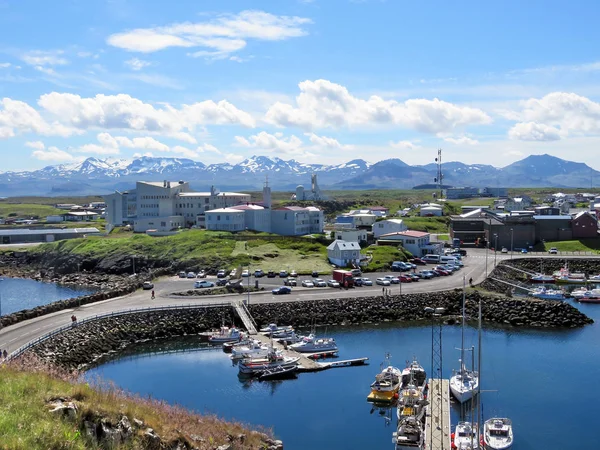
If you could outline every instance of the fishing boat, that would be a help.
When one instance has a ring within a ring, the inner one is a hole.
[[[401,377],[401,389],[408,387],[411,383],[416,385],[419,390],[425,390],[427,383],[426,371],[425,370],[416,359],[413,359],[402,372]]]
[[[598,275],[589,276],[588,281],[593,282],[600,283],[600,274]]]
[[[213,344],[219,344],[221,343],[241,341],[244,336],[238,329],[234,327],[230,328],[223,325],[218,332],[212,335],[208,339],[208,341]]]
[[[424,430],[422,422],[417,416],[408,416],[399,421],[397,431],[393,433],[393,436],[395,444],[395,450],[413,450],[418,449],[420,450],[425,448]]]
[[[290,333],[283,337],[276,337],[278,338],[273,337],[274,341],[278,342],[282,344],[286,344],[288,345],[300,342],[303,338],[305,336],[298,335],[293,331],[290,332]]]
[[[390,356],[388,352],[385,362],[382,365],[382,369],[380,373],[376,375],[375,380],[371,385],[371,391],[367,397],[368,401],[376,403],[387,403],[392,402],[397,398],[401,383],[401,376],[402,372],[398,368],[391,365],[390,362]]]
[[[600,303],[600,295],[591,291],[589,291],[580,296],[581,297],[576,297],[575,300],[581,303]]]
[[[272,380],[276,380],[287,379],[296,377],[297,369],[297,365],[280,365],[269,369],[263,370],[257,378],[261,381]]]
[[[566,296],[565,297],[565,292],[561,289],[547,289],[544,287],[539,287],[529,292],[529,296],[531,296],[539,299],[560,300],[565,300]]]
[[[294,344],[290,345],[290,348],[298,352],[305,353],[336,352],[338,348],[334,338],[316,338],[314,334],[311,333],[310,335],[302,338],[302,340]]]
[[[232,360],[242,359],[247,357],[266,356],[270,349],[269,347],[258,340],[253,340],[246,345],[236,345],[232,348],[231,357]]]
[[[486,450],[506,450],[511,448],[513,443],[513,432],[511,420],[506,418],[491,418],[484,422],[483,433],[484,446]]]
[[[555,278],[551,275],[537,274],[530,277],[529,280],[532,283],[555,283]]]
[[[466,450],[475,450],[481,448],[479,440],[480,440],[476,424],[475,426],[470,422],[466,421],[462,421],[457,424],[454,432],[451,436],[451,444],[453,449]]]
[[[293,358],[284,356],[280,353],[276,352],[270,352],[266,357],[250,358],[243,359],[238,365],[240,374],[247,375],[259,375],[265,371],[280,366],[285,367],[296,366],[300,358],[298,357]]]
[[[291,326],[279,326],[275,323],[271,323],[266,327],[259,329],[260,333],[265,334],[263,335],[269,336],[272,334],[280,332],[289,332],[293,331],[293,327]]]
[[[585,297],[589,298],[600,297],[600,289],[596,288],[592,289],[588,289],[585,287],[581,287],[574,289],[570,294],[571,297],[575,299],[583,298]]]
[[[587,280],[584,273],[571,273],[566,265],[558,271],[553,274],[554,280],[555,283],[568,284],[586,284]]]
[[[468,370],[464,362],[465,351],[464,344],[464,339],[465,317],[466,313],[465,308],[465,278],[463,277],[462,317],[461,338],[461,355],[459,360],[460,364],[460,370],[454,370],[449,382],[450,390],[456,399],[461,403],[463,403],[471,399],[477,391],[479,386],[478,373],[473,370]],[[473,367],[474,365],[474,355],[472,352],[473,360]],[[471,348],[470,351],[473,352],[475,348]]]

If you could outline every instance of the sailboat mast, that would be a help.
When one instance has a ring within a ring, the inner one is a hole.
[[[464,275],[463,276],[463,285],[462,308],[462,316],[461,339],[461,366],[460,370],[462,375],[464,373],[463,369],[464,363],[464,338],[465,316],[465,299],[466,279]]]
[[[479,443],[479,435],[482,425],[482,417],[481,394],[481,389],[482,357],[482,304],[480,296],[478,307],[478,371],[477,399],[477,438]]]

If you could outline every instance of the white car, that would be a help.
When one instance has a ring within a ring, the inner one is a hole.
[[[505,247],[504,246],[501,250],[501,253],[508,253],[508,249]]]
[[[249,277],[250,275],[249,271],[248,269],[244,269],[242,272],[241,276],[244,277]]]
[[[192,278],[196,278],[196,274],[194,272],[190,272],[187,274],[187,278],[191,279]]]
[[[376,284],[379,285],[386,286],[390,286],[390,284],[391,284],[389,280],[385,278],[377,278],[376,280]]]
[[[232,269],[229,275],[231,277],[235,277],[237,274],[237,269]]]
[[[304,287],[311,288],[315,286],[313,282],[310,280],[303,280],[301,284],[303,288]]]
[[[313,280],[313,282],[314,286],[319,287],[326,287],[327,285],[326,281],[322,279],[318,278],[317,278]]]
[[[371,280],[372,279],[366,278],[361,278],[363,286],[372,286],[373,284]]]
[[[397,277],[390,275],[388,275],[384,277],[384,278],[389,281],[390,284],[398,284],[400,283],[400,279]]]
[[[338,282],[335,280],[331,279],[327,281],[327,286],[334,288],[339,288],[340,286],[339,282]]]

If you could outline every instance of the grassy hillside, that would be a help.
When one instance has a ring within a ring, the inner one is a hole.
[[[52,207],[54,206],[40,204],[28,203],[8,203],[5,201],[0,203],[0,216],[5,218],[9,217],[26,218],[41,218],[45,220],[46,216],[64,213],[65,211]]]
[[[148,427],[152,428],[164,442],[187,442],[201,449],[213,449],[228,442],[228,435],[237,436],[244,433],[246,437],[244,444],[236,444],[236,449],[264,448],[260,434],[252,432],[240,424],[225,422],[213,416],[202,416],[194,414],[184,409],[146,398],[141,398],[121,392],[113,388],[92,388],[89,384],[75,381],[74,377],[31,360],[18,366],[0,365],[0,448],[14,450],[59,449],[89,449],[100,448],[97,443],[87,437],[84,424],[85,420],[96,422],[101,418],[114,425],[125,415],[133,425],[133,418],[143,421],[144,425],[137,430],[134,426],[132,438],[125,443],[111,448],[120,449],[146,449],[142,435]],[[70,420],[49,413],[48,401],[62,397],[66,401],[74,401],[78,409],[76,416]],[[201,436],[204,441],[193,441],[193,435]]]

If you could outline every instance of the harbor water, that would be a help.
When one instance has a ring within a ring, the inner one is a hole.
[[[57,301],[77,297],[95,292],[96,290],[84,287],[62,286],[55,283],[42,282],[28,279],[0,277],[0,311],[1,315],[7,315],[21,310],[30,309]]]
[[[335,337],[340,350],[340,359],[369,356],[369,366],[337,368],[315,373],[302,373],[294,380],[263,382],[239,379],[237,369],[221,349],[205,350],[196,338],[148,344],[137,348],[135,352],[104,364],[90,371],[87,376],[109,380],[130,391],[181,405],[194,410],[272,430],[277,438],[282,439],[287,450],[322,449],[391,449],[396,422],[396,410],[374,408],[365,399],[386,352],[392,353],[392,364],[402,367],[415,356],[429,372],[431,365],[431,347],[432,329],[430,325],[382,324],[356,327],[332,327],[320,330],[320,334]],[[523,330],[515,328],[485,327],[482,334],[482,404],[484,419],[494,416],[509,417],[513,422],[515,437],[514,450],[542,449],[555,450],[569,448],[598,449],[598,440],[594,423],[600,396],[597,380],[600,363],[600,305],[576,305],[595,320],[595,324],[577,330]],[[443,326],[443,373],[447,377],[459,366],[460,326]],[[466,331],[467,347],[477,344],[477,330],[471,326]],[[457,423],[459,408],[456,404],[452,406],[452,424]]]

